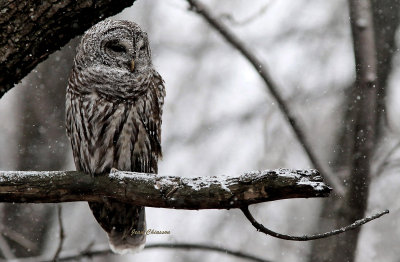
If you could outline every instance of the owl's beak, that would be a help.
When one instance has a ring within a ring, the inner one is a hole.
[[[135,67],[135,63],[133,58],[131,61],[130,68],[131,72],[134,72]]]

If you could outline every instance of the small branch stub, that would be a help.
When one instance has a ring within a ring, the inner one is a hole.
[[[0,201],[22,203],[26,202],[43,203],[51,203],[77,201],[101,201],[105,198],[115,199],[136,205],[165,208],[188,209],[223,209],[238,208],[252,204],[283,199],[296,198],[325,197],[329,196],[331,188],[324,183],[317,170],[300,170],[278,169],[272,170],[249,172],[237,177],[226,176],[182,177],[119,171],[114,170],[107,176],[93,177],[82,172],[70,171],[0,171]]]

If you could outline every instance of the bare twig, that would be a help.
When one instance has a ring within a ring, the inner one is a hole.
[[[271,261],[250,254],[216,246],[204,244],[174,243],[156,243],[152,244],[147,244],[144,250],[148,250],[156,248],[178,249],[191,250],[197,250],[212,251],[246,259],[250,261],[261,262],[269,262]],[[108,247],[107,248],[103,248],[96,250],[86,250],[79,252],[79,253],[61,257],[57,261],[78,261],[83,258],[91,258],[97,256],[110,255],[114,254]],[[52,262],[52,260],[43,260],[40,262]]]
[[[386,154],[383,158],[382,162],[380,163],[376,169],[376,170],[375,174],[378,175],[382,174],[386,168],[390,163],[390,159],[397,150],[399,149],[400,145],[400,141],[398,141]]]
[[[261,258],[257,257],[248,253],[236,251],[221,247],[213,246],[214,245],[200,244],[199,244],[177,243],[162,243],[158,244],[150,244],[145,247],[145,249],[159,248],[180,249],[186,249],[190,250],[194,249],[198,250],[213,251],[220,253],[222,253],[233,256],[246,259],[252,261],[262,262],[266,262],[271,261]]]
[[[35,243],[28,239],[23,235],[9,228],[5,227],[3,226],[5,225],[0,225],[0,231],[4,236],[5,237],[15,242],[25,249],[28,249],[34,252],[36,252],[38,248],[36,244],[37,243]]]
[[[239,21],[236,19],[230,14],[229,13],[223,14],[220,15],[221,18],[224,19],[228,20],[231,24],[235,25],[239,25],[242,26],[252,22],[261,16],[269,9],[271,5],[271,1],[267,1],[267,3],[265,4],[258,10],[253,14]]]
[[[294,198],[327,197],[332,189],[323,182],[318,170],[302,170],[277,169],[278,170],[255,171],[246,173],[240,176],[220,176],[182,177],[166,176],[142,173],[114,171],[107,175],[95,177],[81,172],[71,171],[0,171],[0,201],[22,203],[30,202],[37,203],[51,203],[75,201],[104,201],[104,198],[117,199],[122,202],[143,206],[166,208],[187,209],[229,209],[257,203],[282,199]]]
[[[15,258],[15,257],[11,249],[6,240],[3,236],[4,235],[0,234],[0,251],[5,258],[7,259],[11,259]]]
[[[115,255],[108,247],[106,248],[105,248],[97,250],[84,250],[76,254],[69,255],[60,257],[57,261],[59,262],[64,261],[78,261],[84,258],[92,258],[97,256],[114,255]],[[39,260],[42,262],[55,262],[52,260]]]
[[[89,252],[95,244],[95,240],[93,240],[90,242],[89,243],[86,247],[82,252]]]
[[[59,259],[59,255],[62,250],[63,245],[65,237],[63,224],[62,221],[62,207],[63,206],[59,205],[57,207],[57,213],[59,225],[59,244],[55,253],[52,261],[58,261]]]
[[[247,206],[240,208],[246,217],[257,230],[268,235],[281,239],[287,240],[300,241],[306,241],[313,240],[330,237],[347,231],[355,229],[366,223],[378,218],[384,215],[389,213],[389,210],[382,211],[373,215],[356,221],[350,225],[328,232],[314,235],[294,236],[277,233],[265,227],[261,224],[257,222],[251,214]]]
[[[328,167],[319,160],[312,148],[310,143],[293,113],[280,94],[278,90],[280,89],[268,72],[263,62],[257,58],[257,56],[227,27],[213,15],[207,7],[195,0],[187,0],[190,5],[191,9],[200,15],[215,29],[224,37],[224,39],[240,52],[250,63],[253,66],[265,83],[268,90],[276,100],[281,111],[285,117],[310,160],[316,169],[320,170],[329,183],[334,187],[337,194],[344,195],[344,186]]]

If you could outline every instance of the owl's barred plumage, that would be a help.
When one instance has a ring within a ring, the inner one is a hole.
[[[161,118],[165,92],[162,77],[153,69],[147,35],[134,22],[106,20],[95,25],[85,33],[78,48],[71,74],[68,83],[66,101],[66,121],[67,133],[71,142],[76,169],[96,176],[108,174],[112,168],[125,171],[157,173],[157,165],[158,159],[161,155]],[[132,234],[132,231],[145,231],[146,227],[144,207],[134,206],[114,200],[109,196],[104,196],[104,202],[90,202],[89,205],[96,219],[108,234],[111,247],[115,252],[122,253],[137,251],[144,247],[145,239],[145,234]]]

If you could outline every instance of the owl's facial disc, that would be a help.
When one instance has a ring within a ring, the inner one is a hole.
[[[107,57],[105,61],[106,65],[115,65],[122,69],[126,69],[132,72],[132,68],[133,50],[133,43],[125,39],[112,39],[106,41],[104,45],[104,51]]]

